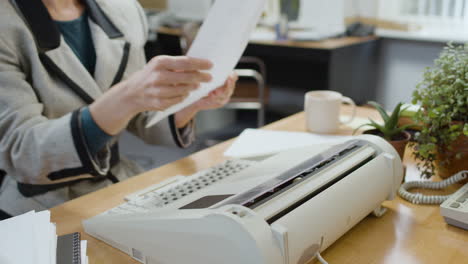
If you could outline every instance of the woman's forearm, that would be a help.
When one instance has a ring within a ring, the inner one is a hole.
[[[184,128],[186,126],[190,123],[192,119],[194,119],[199,110],[195,105],[191,105],[175,114],[174,118],[176,127],[180,129],[180,128]]]
[[[121,93],[119,85],[124,85],[122,84],[118,84],[110,89],[110,90],[89,106],[90,114],[91,112],[92,117],[96,123],[102,130],[108,134],[113,136],[118,134],[127,127],[129,121],[136,115],[135,110],[131,106],[126,100],[125,96]]]

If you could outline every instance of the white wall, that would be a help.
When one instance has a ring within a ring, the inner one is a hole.
[[[365,17],[376,17],[377,15],[378,0],[344,0],[345,2],[345,16],[348,17],[360,16]]]
[[[413,92],[416,86],[422,79],[425,68],[433,65],[433,61],[437,57],[445,44],[440,43],[382,38],[381,40],[378,60],[377,95],[377,101],[383,104],[387,109],[391,109],[399,102],[411,102]],[[345,0],[346,16],[377,17],[378,11],[378,0]]]
[[[433,65],[433,62],[438,56],[444,46],[444,43],[437,43],[390,39],[382,39],[380,44],[379,61],[379,71],[377,87],[377,101],[383,104],[388,109],[392,109],[399,101],[411,103],[412,94],[416,86],[422,79],[425,68]]]

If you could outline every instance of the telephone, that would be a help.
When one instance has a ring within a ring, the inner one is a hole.
[[[449,178],[440,182],[415,181],[407,182],[401,185],[398,192],[403,199],[415,204],[440,204],[441,209],[441,213],[447,223],[460,228],[468,230],[468,183],[465,185],[452,195],[424,195],[420,193],[412,193],[407,190],[415,188],[429,189],[438,190],[443,189],[453,184],[461,182],[468,178],[468,171],[462,171]]]

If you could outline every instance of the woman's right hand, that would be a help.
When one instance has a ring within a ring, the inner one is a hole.
[[[126,101],[130,104],[135,114],[145,111],[161,111],[181,102],[188,96],[190,92],[198,88],[202,83],[211,81],[211,74],[202,71],[211,69],[212,65],[209,61],[201,59],[192,58],[183,56],[178,57],[160,56],[153,59],[140,71],[135,73],[127,80],[123,84],[120,88]]]
[[[110,135],[115,135],[125,128],[130,120],[139,113],[146,111],[162,111],[182,101],[188,96],[190,92],[199,87],[201,83],[208,82],[212,79],[211,74],[202,71],[208,70],[212,68],[212,63],[206,60],[187,57],[185,56],[176,57],[166,56],[160,56],[154,58],[141,70],[135,73],[127,79],[116,85],[90,105],[90,111],[94,120],[101,129]]]

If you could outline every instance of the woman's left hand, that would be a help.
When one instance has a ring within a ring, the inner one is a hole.
[[[226,81],[224,85],[209,93],[209,95],[205,97],[194,103],[194,107],[200,111],[204,110],[208,110],[220,108],[226,105],[230,100],[235,88],[238,77],[236,73],[232,73]]]
[[[205,97],[177,113],[176,112],[175,118],[176,126],[179,128],[186,126],[194,117],[198,112],[204,110],[208,110],[220,108],[227,104],[230,100],[233,93],[235,89],[238,78],[237,73],[232,73],[226,81],[224,85],[211,92]]]

